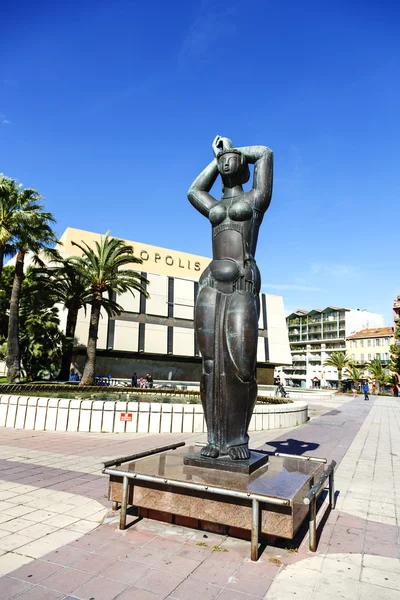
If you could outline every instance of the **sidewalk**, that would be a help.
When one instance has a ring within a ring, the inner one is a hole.
[[[0,600],[15,598],[23,600],[195,600],[241,600],[332,599],[338,597],[356,599],[396,599],[400,591],[399,531],[400,505],[400,481],[394,475],[400,473],[400,403],[394,399],[381,397],[366,403],[360,397],[353,401],[343,396],[344,402],[306,425],[289,430],[259,432],[252,436],[252,445],[282,452],[323,456],[340,462],[336,475],[337,509],[329,514],[315,554],[309,552],[306,538],[297,537],[294,544],[280,540],[270,540],[258,563],[249,562],[249,542],[144,519],[126,531],[120,532],[106,496],[107,480],[100,473],[100,461],[152,447],[184,439],[188,442],[200,439],[196,434],[137,435],[49,433],[0,429],[0,548]],[[325,509],[324,505],[318,514],[320,519]]]

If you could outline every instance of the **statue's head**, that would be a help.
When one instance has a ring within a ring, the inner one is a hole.
[[[217,159],[218,169],[224,184],[230,187],[247,183],[250,177],[249,167],[246,159],[242,153],[238,150],[233,148],[224,150],[218,154]]]

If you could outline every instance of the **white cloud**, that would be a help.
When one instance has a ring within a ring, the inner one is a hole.
[[[6,125],[12,124],[11,123],[10,121],[6,119],[2,119],[1,122],[1,124]]]
[[[263,284],[262,287],[264,289],[289,290],[298,291],[321,291],[321,288],[313,286],[293,284],[272,284],[266,283],[268,284]]]
[[[354,266],[346,264],[334,263],[313,263],[310,268],[311,274],[314,276],[320,276],[336,278],[339,277],[353,277],[359,275],[360,273]]]
[[[180,56],[200,56],[204,54],[216,43],[220,42],[223,38],[235,34],[237,29],[235,16],[238,8],[238,3],[233,3],[225,4],[221,7],[216,7],[214,2],[208,0],[204,0],[200,8],[197,16],[191,24],[182,44],[180,52]]]

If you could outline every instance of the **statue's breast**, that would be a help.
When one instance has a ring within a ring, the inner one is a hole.
[[[221,203],[215,206],[210,210],[209,219],[212,225],[216,226],[224,222],[227,218],[232,221],[247,221],[251,219],[253,215],[253,208],[246,202],[242,201],[238,201],[228,206],[225,204]]]
[[[228,213],[229,217],[234,221],[246,221],[251,219],[253,215],[253,209],[247,202],[239,201],[234,204],[230,206]]]
[[[219,205],[216,205],[212,208],[211,209],[209,213],[209,219],[212,225],[218,225],[224,221],[227,215],[227,207],[222,204],[217,204]]]

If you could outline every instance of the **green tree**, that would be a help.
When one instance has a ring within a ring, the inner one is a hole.
[[[390,369],[393,374],[393,385],[395,386],[400,383],[400,319],[397,323],[395,331],[395,344],[390,346]]]
[[[68,380],[72,358],[75,333],[77,322],[78,313],[81,308],[86,308],[86,305],[91,303],[91,291],[88,285],[88,280],[86,275],[83,271],[77,264],[75,258],[63,258],[59,253],[54,251],[54,256],[49,266],[38,270],[38,276],[42,279],[43,285],[46,289],[50,290],[57,302],[63,304],[67,311],[66,327],[60,371],[57,378],[61,381]]]
[[[343,392],[342,383],[342,373],[343,369],[347,367],[351,362],[349,358],[345,353],[341,352],[332,352],[331,356],[324,361],[324,366],[331,366],[336,368],[338,372],[338,388],[339,392]]]
[[[18,322],[20,337],[21,370],[25,373],[28,379],[37,379],[46,373],[52,374],[59,369],[63,335],[59,329],[59,321],[58,312],[54,305],[57,299],[48,287],[44,286],[42,280],[37,278],[37,269],[28,268],[23,280],[21,299],[19,309]],[[8,314],[10,303],[10,298],[14,275],[14,267],[5,267],[3,271],[3,278],[0,290],[0,361],[5,359],[7,348],[7,332]]]
[[[8,316],[10,304],[10,300],[13,280],[14,276],[14,267],[4,267],[2,279],[0,283],[0,343],[3,343],[7,337],[8,325]]]
[[[35,269],[28,268],[22,286],[22,292],[19,313],[20,349],[22,368],[28,380],[32,381],[47,375],[52,376],[59,371],[63,347],[64,337],[60,330],[60,321],[57,307],[55,305],[56,298],[51,289],[43,286],[42,281]]]
[[[28,188],[23,190],[21,185],[12,179],[0,174],[0,281],[1,283],[4,260],[5,256],[13,254],[16,252],[15,238],[17,230],[29,223],[31,219],[36,219],[36,212],[34,204],[30,206],[27,200],[39,199],[39,195],[35,190]]]
[[[24,273],[24,265],[26,254],[31,251],[34,260],[39,260],[39,253],[46,250],[50,244],[54,244],[57,239],[51,227],[54,219],[50,212],[44,212],[39,193],[32,189],[24,189],[11,180],[9,195],[13,198],[15,210],[19,217],[12,221],[12,227],[10,231],[17,250],[16,261],[10,304],[7,340],[7,354],[6,361],[8,382],[17,384],[20,380],[21,373],[18,316]]]
[[[377,392],[379,393],[380,389],[380,385],[386,381],[386,374],[384,369],[380,358],[375,358],[371,361],[365,364],[365,369],[369,372],[371,376],[374,381]]]
[[[359,380],[362,379],[364,369],[360,368],[357,368],[353,363],[349,363],[347,367],[346,368],[346,372],[349,378],[352,379],[353,383],[355,389],[358,390]]]
[[[91,303],[91,309],[89,331],[86,354],[86,363],[80,385],[93,385],[94,381],[98,329],[101,309],[103,307],[109,315],[113,316],[122,312],[123,308],[112,299],[113,294],[120,294],[129,291],[133,294],[134,290],[148,297],[148,293],[142,285],[148,282],[137,272],[124,266],[131,264],[141,264],[142,260],[134,256],[132,247],[127,245],[121,240],[110,237],[108,232],[100,241],[95,243],[95,249],[90,248],[86,243],[82,242],[82,244],[72,243],[82,251],[82,256],[71,259],[86,279],[90,291]]]

